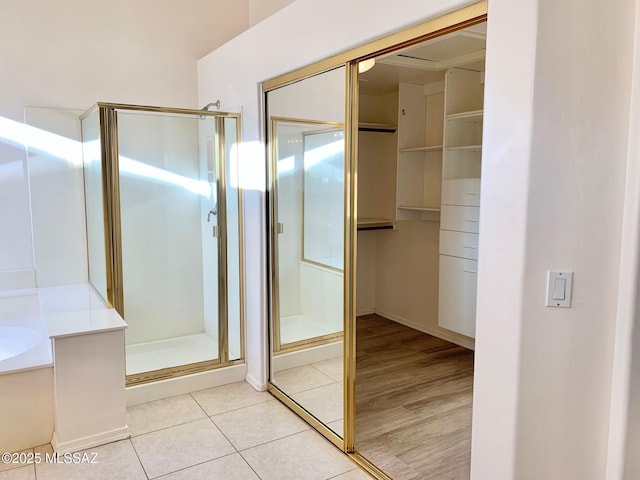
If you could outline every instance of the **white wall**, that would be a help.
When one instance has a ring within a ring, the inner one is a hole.
[[[296,0],[249,0],[249,22],[251,26],[255,25],[295,1]]]
[[[543,0],[539,2],[537,46],[527,222],[528,241],[525,268],[520,365],[521,387],[519,397],[516,462],[516,478],[535,478],[555,476],[600,479],[605,475],[616,314],[617,310],[619,261],[628,140],[630,84],[633,49],[634,0],[620,0],[609,3],[605,11],[595,2]],[[557,310],[544,307],[541,297],[546,287],[546,269],[567,268],[574,271],[574,297],[572,310]],[[562,402],[540,402],[561,397]],[[564,456],[554,455],[562,449]]]
[[[640,191],[637,187],[640,183],[640,136],[636,135],[640,127],[640,30],[636,26],[634,47],[632,90],[631,94],[628,151],[620,263],[618,309],[613,370],[607,473],[607,480],[622,478],[631,479],[640,477],[640,458],[637,454],[640,444],[640,327],[640,300],[639,281],[640,265],[639,261],[640,245],[638,238],[640,231]],[[635,23],[640,25],[640,9],[636,1]]]
[[[483,249],[479,264],[477,349],[474,406],[472,473],[473,479],[552,478],[603,478],[606,463],[611,373],[616,312],[621,220],[626,156],[634,0],[616,0],[603,9],[600,2],[536,0],[491,0],[490,5],[486,70],[484,159],[482,181],[483,200],[480,239]],[[201,100],[217,92],[225,104],[243,106],[245,151],[243,161],[249,172],[264,171],[258,89],[259,82],[462,4],[455,1],[352,2],[299,0],[199,61],[199,90]],[[263,181],[257,174],[245,177],[245,185],[251,188],[246,197],[247,258],[249,375],[257,385],[265,382],[264,198]],[[573,309],[563,311],[543,307],[546,269],[567,268],[575,272]],[[229,66],[221,73],[215,69],[220,63]]]
[[[116,0],[111,2],[58,0],[44,2],[37,0],[4,0],[0,9],[0,43],[8,47],[0,49],[0,208],[0,289],[34,286],[33,274],[25,276],[14,272],[20,270],[33,271],[34,267],[26,157],[22,143],[17,139],[16,126],[5,119],[22,122],[25,106],[33,106],[85,110],[98,101],[174,106],[194,108],[199,106],[196,90],[196,59],[249,26],[249,1],[193,0],[188,5],[178,0],[140,0],[135,2]],[[51,182],[49,196],[54,201],[63,186]],[[58,233],[50,230],[40,232],[45,235]],[[83,234],[78,230],[68,234],[74,236]],[[60,215],[69,214],[62,208],[58,208]],[[215,91],[205,103],[215,99]],[[57,282],[68,282],[68,277]]]
[[[484,246],[479,265],[478,325],[472,473],[479,478],[490,474],[497,478],[604,478],[606,465],[609,407],[617,297],[621,223],[627,140],[633,1],[613,2],[604,12],[596,2],[555,2],[543,0],[512,5],[499,1],[490,3],[487,62],[480,243]],[[546,269],[566,269],[574,271],[573,309],[559,310],[544,307]],[[505,460],[504,449],[515,453]],[[496,465],[505,469],[496,477]]]

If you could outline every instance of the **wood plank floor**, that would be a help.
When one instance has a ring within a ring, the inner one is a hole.
[[[449,342],[423,333],[376,315],[357,317],[356,404],[356,450],[396,480],[421,479],[460,480],[469,478],[473,375],[473,352]]]

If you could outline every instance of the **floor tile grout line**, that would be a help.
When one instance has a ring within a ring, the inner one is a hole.
[[[287,438],[310,431],[315,431],[310,425],[304,422],[306,427],[305,430],[285,435],[281,437],[277,438],[261,443],[242,449],[238,450],[238,453],[242,454],[242,452],[245,452],[251,449],[266,445]]]
[[[249,462],[242,454],[243,453],[239,451],[238,453],[244,462],[255,474],[260,480],[262,480],[262,478],[254,468]]]
[[[264,403],[271,402],[269,401],[277,400],[275,397],[271,396],[271,397],[263,401],[248,405],[236,408],[232,408],[232,409],[221,412],[215,413],[210,415],[205,411],[208,417],[211,417],[237,411],[242,409],[247,408]]]
[[[321,370],[317,367],[316,367],[315,363],[313,363],[309,365],[319,372],[333,380],[337,383],[341,383],[333,377],[333,376],[326,373]],[[320,362],[315,362],[318,363]]]
[[[200,418],[194,419],[168,426],[162,427],[152,431],[146,432],[140,434],[130,435],[130,439],[142,437],[148,435],[168,429],[193,423],[209,418],[205,413],[205,416]]]
[[[278,372],[274,372],[275,375],[276,373],[276,378],[278,373],[282,374],[285,372],[292,370],[298,369],[302,369],[305,367],[310,367],[321,374],[323,376],[333,381],[334,379],[314,366],[313,364],[305,364],[307,365],[303,365],[295,367],[288,368],[283,370],[279,370]],[[319,362],[314,362],[317,363]]]
[[[147,472],[134,444],[131,438],[131,436],[128,440],[132,447],[138,461],[140,465],[147,480],[150,480],[149,474]]]
[[[189,392],[189,394],[188,394],[192,399],[198,406],[205,415],[205,416],[209,417],[209,414],[193,395],[193,392]]]
[[[161,479],[170,475],[198,466],[203,465],[207,463],[213,462],[218,460],[224,458],[234,455],[239,454],[238,450],[230,453],[211,459],[204,461],[195,463],[192,465],[187,466],[174,471],[168,472],[148,480],[156,480]]]
[[[333,480],[347,473],[351,472],[355,470],[361,470],[357,465],[353,463],[354,468],[348,470],[344,472],[342,472],[336,475],[327,478],[324,480]]]
[[[304,390],[297,391],[294,393],[290,392],[286,394],[290,396],[296,395],[300,393],[307,392],[314,389],[324,387],[335,383],[336,384],[340,385],[339,382],[335,381],[332,380],[332,382],[325,384],[304,389]],[[287,389],[284,387],[278,386],[275,382],[276,387],[284,391]]]
[[[26,465],[18,463],[8,463],[9,467],[1,471],[0,472],[1,473],[8,471],[14,470],[26,466]],[[36,453],[34,449],[37,447],[33,447],[29,448],[23,449],[13,452],[10,451],[9,453],[14,454],[18,454],[23,453],[27,454],[32,453],[32,454]],[[7,465],[6,463],[2,462],[3,465]],[[35,466],[35,461],[34,464]]]
[[[249,461],[245,458],[243,454],[249,450],[272,443],[307,432],[307,431],[314,432],[319,435],[322,440],[327,442],[329,441],[325,438],[318,432],[314,429],[309,426],[306,430],[292,434],[257,445],[238,451],[238,452],[245,461],[254,471],[259,478],[262,478],[253,468]],[[342,475],[350,472],[356,470],[362,470],[350,459],[353,467],[338,474],[327,478],[324,480],[329,480],[334,479]],[[341,455],[349,457],[345,453],[338,449]]]
[[[211,423],[220,433],[225,439],[232,447],[235,451],[236,453],[240,453],[238,449],[222,430],[213,420],[211,417],[207,417]]]

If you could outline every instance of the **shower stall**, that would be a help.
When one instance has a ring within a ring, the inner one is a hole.
[[[81,116],[89,270],[89,281],[106,302],[115,308],[127,323],[126,340],[127,386],[208,370],[240,362],[243,358],[243,296],[241,278],[242,209],[237,166],[240,125],[240,114],[203,110],[191,110],[103,103],[99,103]]]

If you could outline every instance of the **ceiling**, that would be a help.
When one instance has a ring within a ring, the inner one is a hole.
[[[376,58],[376,65],[370,70],[360,75],[360,90],[362,94],[371,95],[379,95],[396,91],[399,82],[428,84],[443,80],[446,69],[453,67],[457,67],[480,71],[484,71],[484,62],[486,39],[486,22],[442,36],[408,48],[385,55]]]

